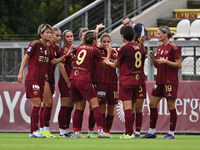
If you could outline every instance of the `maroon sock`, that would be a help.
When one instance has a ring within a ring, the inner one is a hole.
[[[125,111],[125,134],[132,135],[133,133],[133,126],[134,120],[133,119],[132,110],[130,109],[126,110]]]
[[[102,113],[102,123],[103,129],[106,129],[106,122],[105,113]]]
[[[31,116],[32,120],[31,118],[32,124],[32,132],[34,132],[38,130],[39,117],[39,113],[40,107],[37,107],[33,106],[32,109]]]
[[[81,123],[81,118],[83,118],[83,111],[76,109],[73,116],[73,131],[77,132],[78,131],[80,130],[80,126],[83,126],[81,125],[82,121]]]
[[[41,107],[39,113],[40,127],[41,128],[43,128],[44,127],[43,122],[43,115],[44,107]]]
[[[97,125],[98,130],[99,129],[102,129],[103,128],[102,123],[102,117],[101,112],[99,107],[95,107],[94,109],[93,107],[93,113],[95,121]]]
[[[49,122],[50,120],[52,107],[47,107],[45,106],[43,113],[43,126],[48,127],[49,127]]]
[[[89,125],[89,131],[93,131],[95,124],[94,116],[93,115],[93,111],[91,109],[90,111],[88,123]]]
[[[177,116],[176,109],[172,109],[174,110],[170,110],[170,131],[175,131],[177,119]]]
[[[67,107],[67,115],[66,113],[67,119],[67,130],[69,127],[71,119],[71,115],[73,108],[74,107]]]
[[[32,116],[30,116],[31,121],[31,125],[30,128],[31,126],[30,131],[31,135],[33,132],[33,123],[32,119],[33,121]]]
[[[132,116],[133,116],[133,122],[135,121],[135,113],[132,112]],[[135,124],[133,123],[133,124]]]
[[[142,112],[140,113],[136,113],[136,131],[139,132],[140,132],[142,124],[142,121],[143,117]]]
[[[110,130],[112,126],[113,122],[114,116],[112,116],[108,114],[107,113],[106,124],[106,133],[110,133]]]
[[[60,130],[61,129],[66,129],[67,127],[67,107],[63,106],[61,106],[60,109],[58,116],[58,121]]]
[[[155,129],[158,117],[158,112],[157,108],[150,108],[150,128],[151,128]]]
[[[79,123],[79,129],[77,130],[81,131],[82,127],[83,119],[83,115],[84,111],[81,111],[82,115],[81,113],[80,125]]]

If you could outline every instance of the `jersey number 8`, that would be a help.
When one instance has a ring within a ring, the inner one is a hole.
[[[141,58],[141,54],[138,50],[135,54],[135,66],[136,68],[140,68],[142,64]]]

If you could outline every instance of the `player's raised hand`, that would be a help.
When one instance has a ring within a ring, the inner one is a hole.
[[[142,44],[144,43],[147,37],[148,36],[144,35],[140,38],[138,38],[139,43]]]
[[[104,28],[105,26],[101,23],[102,24],[98,24],[96,27],[95,32],[98,33],[100,29]]]
[[[113,55],[116,59],[118,55],[118,51],[115,49],[112,50],[115,52]]]
[[[107,44],[106,49],[108,53],[111,53],[113,50],[111,46],[111,44]]]
[[[152,58],[154,58],[155,52],[154,50],[149,52],[149,56]]]

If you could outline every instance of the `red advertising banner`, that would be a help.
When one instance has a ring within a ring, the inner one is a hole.
[[[0,82],[0,132],[29,132],[30,128],[31,101],[28,99],[26,99],[24,85],[16,82]],[[182,81],[179,85],[178,97],[176,101],[176,105],[178,118],[177,123],[176,132],[183,133],[200,133],[200,100],[199,102],[200,96],[199,92],[200,90],[200,81]],[[169,112],[167,106],[166,99],[163,98],[160,102],[158,106],[158,112],[159,114],[156,129],[157,132],[167,132],[169,129],[169,118],[170,120]],[[54,132],[59,132],[58,121],[58,115],[60,107],[60,99],[59,90],[56,84],[56,90],[54,96],[54,101],[50,125],[50,130]],[[154,84],[154,82],[147,82],[147,97],[144,102],[143,111],[143,117],[142,132],[147,132],[149,127],[149,120],[150,110],[149,105],[151,92]],[[124,116],[123,107],[121,101],[119,101],[115,108],[115,116],[111,132],[124,132]],[[89,109],[88,103],[84,112],[83,126],[82,131],[87,133],[88,127],[88,123]],[[72,130],[72,121],[71,119],[70,129]]]

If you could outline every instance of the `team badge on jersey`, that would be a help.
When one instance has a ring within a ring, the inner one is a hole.
[[[32,47],[30,46],[27,51],[30,52],[32,49]]]
[[[165,55],[166,55],[170,52],[167,51],[165,51]]]
[[[36,91],[33,92],[35,96],[36,95],[39,93]]]

